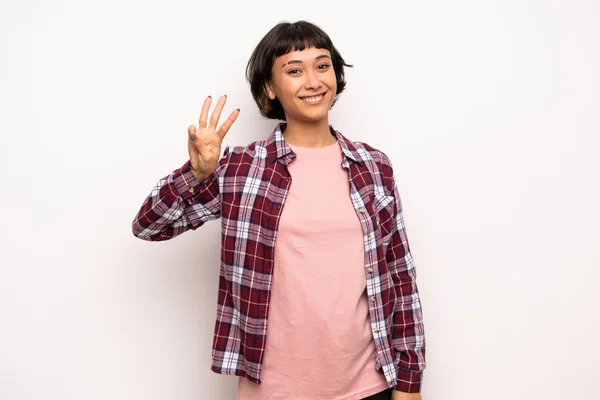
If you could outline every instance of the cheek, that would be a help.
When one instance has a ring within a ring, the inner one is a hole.
[[[280,86],[278,92],[278,96],[280,100],[285,102],[294,100],[300,90],[302,90],[302,83],[297,79],[295,80],[291,80],[287,82]]]
[[[327,86],[333,90],[334,91],[334,95],[337,88],[337,81],[336,76],[334,72],[332,72],[327,78]]]

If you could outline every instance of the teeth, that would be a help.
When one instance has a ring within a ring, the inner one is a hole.
[[[310,103],[315,103],[319,101],[323,98],[323,95],[318,95],[320,96],[305,97],[301,99],[304,101]]]

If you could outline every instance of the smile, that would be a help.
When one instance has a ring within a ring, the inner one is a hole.
[[[319,104],[323,99],[326,92],[325,92],[318,95],[305,97],[300,97],[304,103],[311,104],[311,105],[315,104]]]

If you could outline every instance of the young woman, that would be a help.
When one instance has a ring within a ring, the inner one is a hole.
[[[239,114],[238,108],[218,127],[227,96],[220,97],[209,119],[211,96],[204,101],[198,126],[188,127],[189,160],[161,180],[145,200],[132,225],[137,238],[153,241],[167,240],[221,217],[221,260],[217,317],[214,334],[212,371],[239,376],[238,400],[308,399],[419,399],[425,360],[425,344],[421,305],[416,283],[416,273],[405,230],[401,203],[390,160],[384,153],[364,143],[349,140],[331,125],[327,114],[346,85],[344,74],[346,63],[325,32],[309,22],[279,23],[259,42],[248,63],[247,76],[255,100],[262,115],[280,121],[267,138],[244,146],[227,147],[221,157],[221,142]]]

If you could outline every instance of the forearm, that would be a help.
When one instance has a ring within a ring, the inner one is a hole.
[[[420,299],[416,281],[414,266],[409,251],[405,250],[402,258],[392,258],[388,260],[397,296],[393,319],[392,342],[398,374],[396,389],[406,393],[416,393],[420,392],[422,381],[422,374],[425,367],[425,338]]]
[[[190,229],[196,229],[208,220],[217,218],[220,212],[218,183],[216,177],[211,175],[202,182],[199,181],[191,170],[189,160],[181,167],[159,181],[143,203],[132,223],[133,234],[140,239],[151,241],[161,241],[170,239]]]

